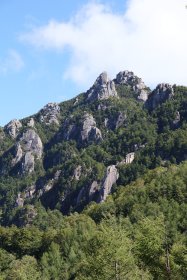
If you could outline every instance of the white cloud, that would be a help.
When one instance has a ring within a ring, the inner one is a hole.
[[[71,55],[64,76],[66,78],[71,79],[75,82],[87,86],[95,79],[98,74],[104,70],[108,71],[112,77],[121,70],[132,70],[138,75],[142,77],[148,85],[154,85],[159,82],[168,82],[187,85],[187,11],[185,8],[186,0],[129,0],[127,8],[123,13],[119,14],[114,13],[110,8],[98,3],[90,3],[82,8],[76,15],[67,22],[59,22],[52,20],[45,26],[36,27],[26,34],[22,34],[20,39],[39,48],[49,50],[64,51],[68,49]]]
[[[19,72],[24,66],[24,62],[21,56],[16,50],[12,49],[8,51],[6,57],[5,57],[2,59],[0,59],[0,74],[6,74],[10,72]]]

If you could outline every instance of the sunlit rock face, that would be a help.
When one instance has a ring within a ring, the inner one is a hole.
[[[158,106],[167,100],[172,98],[174,95],[174,90],[172,85],[166,83],[162,83],[157,86],[155,90],[153,90],[146,102],[145,105],[145,107],[149,110],[153,110]]]
[[[115,80],[114,80],[116,85],[123,85],[130,86],[133,91],[134,91],[137,96],[137,100],[144,102],[146,101],[150,92],[150,91],[146,86],[142,80],[142,79],[138,77],[131,71],[125,70],[127,71],[122,71],[118,73]]]
[[[87,101],[103,100],[107,99],[111,97],[118,97],[117,91],[116,90],[114,81],[110,80],[108,76],[107,72],[102,72],[96,80],[94,84],[87,92]]]
[[[95,119],[94,118],[90,113],[84,112],[79,124],[71,123],[71,119],[66,120],[63,128],[64,134],[64,139],[67,140],[75,140],[80,144],[93,143],[91,142],[100,143],[98,142],[102,141],[102,136],[101,132],[99,128],[97,128]]]
[[[15,119],[11,121],[5,126],[5,128],[4,129],[7,134],[10,134],[8,135],[14,139],[15,138],[16,138],[19,132],[21,127],[22,127],[22,123],[19,120]]]
[[[42,156],[43,150],[43,145],[41,140],[38,134],[32,129],[28,129],[27,131],[23,133],[23,134],[19,140],[15,145],[13,148],[13,153],[12,166],[13,168],[16,164],[20,163],[17,173],[22,175],[25,174],[32,173],[34,170],[35,164],[35,160],[40,160]]]
[[[112,187],[116,182],[119,177],[119,174],[117,169],[115,165],[110,165],[112,166],[108,166],[107,169],[105,176],[102,183],[101,189],[100,189],[98,202],[102,202],[105,201],[107,197],[111,192]]]
[[[43,124],[49,125],[54,124],[59,125],[60,110],[60,106],[56,103],[49,103],[39,112],[40,116],[40,122],[45,123]]]

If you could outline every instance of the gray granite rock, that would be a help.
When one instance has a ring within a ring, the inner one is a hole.
[[[173,120],[173,124],[174,128],[178,128],[180,123],[181,117],[179,112],[177,111],[175,115],[175,119]]]
[[[79,192],[78,197],[77,195],[76,206],[77,206],[83,201],[90,202],[92,201],[96,193],[97,191],[98,193],[99,185],[97,181],[93,181],[91,185],[89,187],[85,187],[81,188],[81,190]]]
[[[41,140],[38,134],[33,129],[29,129],[25,132],[24,132],[19,142],[22,148],[22,149],[25,153],[27,152],[31,152],[37,159],[41,159],[42,154],[43,150],[43,145]]]
[[[73,178],[78,181],[79,181],[80,178],[82,173],[82,167],[83,166],[79,165],[75,168],[73,175]]]
[[[93,86],[88,90],[86,94],[87,96],[87,101],[103,100],[112,97],[118,97],[117,91],[116,91],[114,82],[113,81],[109,79],[107,72],[102,72],[96,80]]]
[[[27,126],[33,128],[35,124],[35,122],[33,118],[30,118],[30,119],[27,124]]]
[[[24,199],[21,197],[21,193],[18,193],[16,200],[16,207],[23,207],[24,203]]]
[[[12,167],[16,165],[21,159],[23,155],[23,151],[21,146],[20,143],[17,143],[14,148],[14,156],[12,160]]]
[[[21,161],[21,168],[19,173],[22,175],[27,174],[31,174],[34,170],[35,163],[35,159],[32,153],[33,152],[27,151],[29,152],[26,152]]]
[[[56,103],[49,103],[39,112],[40,116],[40,122],[47,124],[45,125],[49,125],[54,124],[59,125],[60,110],[60,106]]]
[[[102,135],[100,130],[96,127],[96,123],[92,115],[87,113],[85,113],[83,118],[83,122],[81,131],[80,135],[81,137],[81,141],[83,142],[87,141],[88,142],[98,142],[102,140]]]
[[[98,201],[99,203],[105,201],[107,197],[111,192],[112,187],[116,182],[119,177],[119,174],[117,169],[115,165],[110,165],[112,166],[108,166],[107,169],[105,176],[103,180],[99,194],[99,198]]]
[[[14,146],[12,149],[12,154],[13,158],[11,164],[13,168],[17,163],[21,164],[16,173],[22,175],[26,174],[31,173],[34,171],[35,164],[35,160],[40,160],[42,156],[43,150],[43,145],[41,140],[38,134],[32,129],[27,129],[22,135],[18,141]]]
[[[63,128],[64,134],[63,136],[64,140],[75,140],[80,144],[88,143],[90,142],[94,142],[98,143],[98,142],[102,141],[102,136],[101,131],[97,128],[95,119],[93,117],[91,114],[84,112],[79,124],[75,123],[72,123],[73,117],[65,121]]]
[[[142,80],[142,79],[136,76],[135,76],[133,72],[129,71],[126,70],[118,73],[115,80],[114,80],[117,85],[123,85],[130,86],[133,91],[134,91],[137,96],[137,100],[144,102],[146,101],[150,92],[150,91],[146,86]]]
[[[122,126],[127,118],[126,114],[121,112],[119,112],[117,116],[115,116],[111,115],[109,118],[105,118],[104,122],[104,126],[109,129],[114,130]]]
[[[19,132],[21,127],[22,127],[22,123],[19,120],[15,119],[11,121],[4,127],[5,132],[9,134],[12,138],[16,138]]]
[[[134,161],[135,157],[135,153],[133,152],[129,153],[128,153],[125,158],[126,159],[124,159],[120,162],[116,165],[119,166],[125,164],[130,164]]]
[[[172,98],[174,95],[174,90],[172,85],[166,83],[162,83],[157,86],[155,90],[153,90],[146,102],[145,104],[145,108],[147,108],[149,110],[153,110],[158,106],[167,100]]]

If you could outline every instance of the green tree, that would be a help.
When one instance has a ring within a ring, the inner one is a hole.
[[[15,260],[11,263],[9,271],[5,279],[8,280],[40,280],[41,278],[41,274],[36,260],[34,257],[25,255],[22,259]]]

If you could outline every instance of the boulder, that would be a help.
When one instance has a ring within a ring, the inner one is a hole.
[[[22,123],[19,120],[15,119],[11,121],[5,126],[5,128],[4,129],[6,133],[7,133],[14,139],[16,138],[18,134],[21,127],[22,127]]]
[[[115,84],[119,85],[123,85],[130,86],[133,91],[134,91],[137,96],[137,100],[140,101],[145,102],[147,99],[150,92],[149,90],[144,83],[140,77],[135,76],[133,72],[129,71],[125,70],[127,71],[122,71],[118,73],[115,80]]]
[[[107,99],[111,97],[118,97],[117,91],[116,91],[115,87],[115,83],[111,80],[109,78],[107,72],[102,72],[96,80],[93,86],[87,91],[86,96],[87,96],[86,100],[89,101],[102,100]]]
[[[149,110],[153,110],[158,106],[167,100],[172,98],[174,95],[174,90],[172,85],[164,83],[162,83],[157,86],[155,90],[153,90],[146,102],[145,104],[145,108],[147,108]]]
[[[60,110],[60,106],[56,103],[49,103],[39,112],[40,118],[39,116],[40,122],[41,122],[45,124],[45,125],[49,125],[54,124],[59,125]]]

